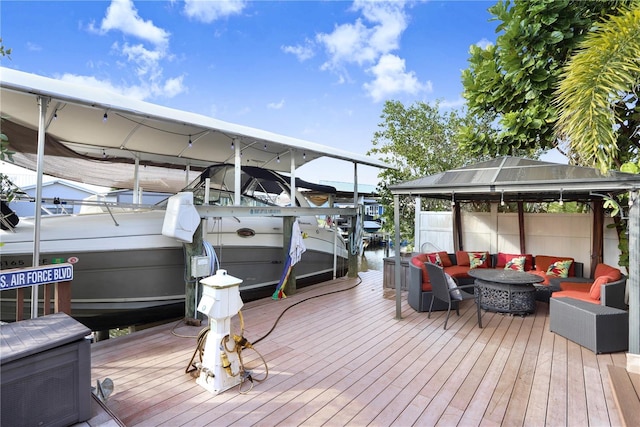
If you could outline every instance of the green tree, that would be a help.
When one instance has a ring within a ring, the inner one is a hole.
[[[373,148],[367,153],[377,157],[395,167],[395,169],[385,169],[379,175],[381,181],[378,187],[380,202],[384,207],[384,231],[393,231],[394,218],[393,197],[388,189],[389,185],[445,171],[449,169],[461,166],[471,159],[460,149],[456,135],[462,125],[467,124],[467,119],[454,110],[447,112],[441,111],[439,101],[432,105],[422,102],[417,102],[407,108],[400,101],[386,101],[381,116],[382,122],[378,125],[380,129],[374,134],[372,142]],[[404,239],[411,241],[414,235],[414,224],[415,200],[410,197],[402,197],[400,201],[400,214],[401,234]],[[426,206],[431,209],[442,209],[444,205],[429,199]]]
[[[602,22],[586,37],[573,57],[565,65],[558,88],[556,103],[560,112],[556,127],[559,137],[565,142],[567,149],[580,164],[595,167],[606,173],[609,169],[618,169],[631,173],[639,173],[640,129],[640,103],[638,97],[640,86],[640,2],[636,2],[629,7],[624,7]],[[629,252],[626,220],[617,214],[623,206],[627,205],[627,195],[616,198],[608,198],[605,203],[611,208],[615,227],[619,238],[618,247],[621,251],[619,265],[629,267]]]
[[[553,103],[555,89],[564,64],[568,60],[578,44],[599,20],[608,13],[617,9],[618,5],[630,1],[521,0],[512,3],[507,0],[501,1],[488,9],[495,21],[500,21],[495,32],[500,33],[495,44],[484,48],[475,45],[470,48],[469,68],[463,71],[464,96],[470,113],[474,115],[491,115],[494,119],[494,125],[488,130],[480,130],[469,127],[462,128],[461,139],[464,149],[472,153],[487,155],[504,155],[513,154],[513,149],[534,154],[557,146],[554,126],[558,116],[557,109]]]
[[[573,57],[569,60],[563,70],[557,92],[556,103],[559,113],[556,129],[561,140],[566,141],[567,149],[580,164],[595,167],[605,172],[611,169],[620,169],[626,162],[638,162],[638,153],[640,149],[640,103],[638,98],[640,87],[640,2],[636,2],[631,8],[624,7],[616,14],[599,24],[594,31],[588,34]]]

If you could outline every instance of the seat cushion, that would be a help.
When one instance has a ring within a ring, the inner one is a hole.
[[[549,277],[546,273],[546,271],[541,271],[537,269],[535,269],[528,272],[529,273],[537,275],[543,278],[544,279],[543,282],[540,282],[539,285],[543,285],[548,286],[550,283]]]
[[[470,278],[469,274],[468,274],[470,267],[468,266],[455,265],[453,266],[445,268],[445,272],[451,276],[456,279],[465,278]]]
[[[563,281],[560,283],[560,287],[561,291],[567,291],[571,290],[572,291],[589,292],[590,289],[592,285],[592,283],[588,282],[575,282]]]
[[[599,304],[599,301],[592,298],[588,292],[572,290],[565,291],[561,291],[552,293],[552,298],[559,298],[568,297],[584,301],[595,304]]]

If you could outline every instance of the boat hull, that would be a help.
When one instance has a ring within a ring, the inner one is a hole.
[[[43,219],[40,259],[40,266],[62,261],[74,264],[74,279],[72,283],[72,315],[93,330],[102,330],[185,317],[185,289],[187,281],[198,282],[196,278],[186,278],[185,251],[181,243],[148,230],[160,230],[162,215],[157,212],[116,215],[117,225],[106,215],[90,215],[85,219],[78,217]],[[262,218],[258,220],[238,219],[219,220],[208,225],[207,240],[214,249],[216,260],[213,270],[220,268],[243,281],[240,287],[242,299],[247,301],[272,295],[284,269],[285,257],[282,241],[282,218]],[[334,254],[333,234],[307,223],[302,227],[310,237],[304,240],[308,248],[294,268],[298,288],[333,278]],[[34,244],[26,237],[29,232],[27,223],[17,229],[18,233],[3,232],[2,269],[28,267],[32,265],[32,251],[24,250]],[[1,315],[3,321],[15,321],[15,291],[0,291]],[[335,260],[337,277],[346,274],[347,262],[343,244],[339,246]],[[255,235],[250,238],[239,237],[236,229],[254,229]],[[73,221],[76,232],[65,230],[68,221]],[[25,313],[30,312],[30,303],[27,299]],[[78,229],[86,229],[86,233],[77,233]],[[96,229],[102,229],[101,233],[94,234]]]

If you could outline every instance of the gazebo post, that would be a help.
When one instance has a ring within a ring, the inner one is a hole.
[[[627,283],[629,292],[629,351],[627,355],[627,371],[640,374],[640,191],[634,190],[629,192],[629,275]]]
[[[593,214],[593,224],[592,237],[593,235],[591,256],[590,277],[594,277],[595,269],[598,263],[603,262],[604,220],[603,203],[602,199],[594,199],[591,205]]]
[[[519,237],[520,249],[520,253],[525,254],[526,252],[526,236],[525,231],[524,208],[524,201],[518,201],[517,203],[518,215]]]
[[[402,320],[401,302],[402,304],[401,291],[401,272],[400,249],[400,210],[399,195],[395,194],[394,196],[394,220],[395,234],[394,238],[395,242],[395,282],[396,310],[396,314],[395,318],[398,320]]]

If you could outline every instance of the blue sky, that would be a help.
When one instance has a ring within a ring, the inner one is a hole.
[[[438,98],[445,107],[462,105],[461,70],[466,69],[469,45],[495,42],[495,26],[487,9],[496,2],[478,1],[195,1],[10,1],[0,2],[1,34],[4,46],[12,49],[11,59],[2,59],[3,66],[50,77],[102,86],[144,100],[363,154],[370,150],[373,133],[377,130],[385,100],[396,100],[408,105],[418,101],[433,102]],[[353,168],[331,166],[331,175],[327,177],[327,164],[301,167],[300,177],[310,180],[352,181]],[[362,167],[360,181],[376,184],[376,169]]]

